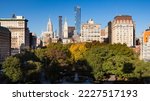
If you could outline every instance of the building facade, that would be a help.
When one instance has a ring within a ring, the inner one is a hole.
[[[63,44],[66,44],[70,43],[70,40],[68,36],[68,26],[66,18],[63,26],[63,39],[62,40]]]
[[[75,6],[74,10],[75,14],[75,34],[80,35],[81,27],[81,10],[80,6]]]
[[[35,33],[31,32],[30,35],[30,45],[31,49],[36,49],[37,39],[37,37]]]
[[[103,38],[101,36],[101,31],[100,24],[95,24],[93,20],[91,18],[87,23],[83,24],[82,23],[81,32],[80,41],[83,42],[89,42],[96,41],[103,42]]]
[[[36,48],[41,48],[42,46],[42,39],[38,37],[37,36],[36,44]]]
[[[14,16],[11,18],[0,18],[1,27],[2,26],[3,26],[9,29],[11,33],[11,55],[12,55],[16,54],[20,52],[22,48],[29,48],[30,42],[30,37],[29,30],[27,24],[28,20],[26,19],[22,16]]]
[[[145,61],[150,61],[150,29],[146,29],[148,30],[144,31],[143,35],[141,39],[141,47],[140,58]]]
[[[11,55],[11,33],[7,28],[3,27],[0,26],[0,62],[4,61],[5,58]]]
[[[109,31],[108,30],[109,34],[109,37],[111,44],[118,43],[124,44],[124,43],[129,47],[133,47],[135,44],[135,25],[134,21],[133,21],[131,16],[126,15],[122,15],[120,16],[116,16],[113,21],[109,22],[108,26],[109,28],[108,27]]]
[[[108,26],[105,27],[105,28],[101,30],[101,38],[102,42],[109,43],[108,34]]]
[[[74,34],[75,28],[74,26],[68,26],[68,37],[71,38],[72,38]]]
[[[53,30],[53,26],[51,21],[50,18],[49,18],[47,26],[47,31],[43,32],[42,33],[42,42],[43,46],[47,46],[52,40],[52,39],[54,36]]]
[[[68,25],[66,19],[65,20],[63,28],[63,38],[68,38]]]
[[[59,16],[58,21],[59,19],[59,33],[58,37],[62,39],[63,35],[61,34],[63,34],[62,27],[62,16]]]

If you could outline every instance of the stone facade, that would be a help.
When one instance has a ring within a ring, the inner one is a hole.
[[[88,42],[97,41],[102,42],[103,40],[101,38],[101,31],[100,24],[95,24],[93,20],[91,19],[87,22],[88,23],[82,24],[81,28],[81,32],[80,41],[83,42]]]
[[[126,15],[122,15],[120,16],[116,16],[113,21],[109,22],[108,26],[109,28],[108,27],[109,31],[108,30],[109,34],[109,39],[111,44],[118,43],[124,44],[124,43],[129,47],[133,47],[135,44],[135,25],[134,21],[133,21],[131,16]]]
[[[1,27],[2,26],[3,26],[9,29],[11,33],[11,51],[12,55],[19,53],[20,53],[21,49],[28,48],[29,48],[30,42],[30,37],[29,30],[27,26],[27,22],[29,21],[22,16],[16,16],[12,18],[0,18]]]

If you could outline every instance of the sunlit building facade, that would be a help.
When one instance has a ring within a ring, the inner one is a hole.
[[[47,31],[43,32],[42,33],[42,42],[43,46],[47,46],[51,41],[52,43],[52,38],[54,37],[53,28],[52,22],[51,22],[50,18],[49,18],[47,26]]]
[[[150,29],[146,29],[148,30],[144,31],[143,35],[141,39],[141,47],[140,58],[145,61],[150,61]]]
[[[103,41],[101,35],[101,31],[100,24],[96,24],[93,20],[94,19],[90,19],[87,23],[83,24],[82,24],[81,28],[81,32],[80,41],[83,42],[88,42],[97,41],[102,42]]]
[[[109,37],[111,44],[118,43],[124,44],[124,43],[129,47],[133,47],[135,44],[135,24],[133,20],[132,21],[132,16],[124,15],[120,15],[122,16],[116,16],[113,21],[109,22],[108,26],[109,28],[108,27],[109,31],[108,30],[109,34]]]
[[[65,19],[63,27],[63,39],[62,40],[63,44],[67,44],[71,42],[68,36],[68,24],[66,19]]]
[[[11,55],[13,55],[19,53],[20,53],[21,50],[25,48],[29,48],[30,44],[30,37],[29,30],[27,24],[28,20],[26,19],[22,16],[16,16],[14,14],[12,18],[0,18],[1,27],[2,26],[3,26],[9,29],[11,33]]]

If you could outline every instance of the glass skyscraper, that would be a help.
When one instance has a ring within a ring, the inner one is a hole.
[[[80,35],[81,23],[81,10],[80,6],[75,6],[74,10],[75,14],[75,34],[76,34]]]
[[[62,38],[62,16],[59,16],[58,21],[59,19],[59,38]]]

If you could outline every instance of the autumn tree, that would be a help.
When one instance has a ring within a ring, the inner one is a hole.
[[[72,44],[69,49],[71,53],[72,57],[74,60],[75,61],[82,60],[84,55],[83,55],[87,50],[88,49],[87,46],[89,46],[85,43],[75,43],[77,44]]]

